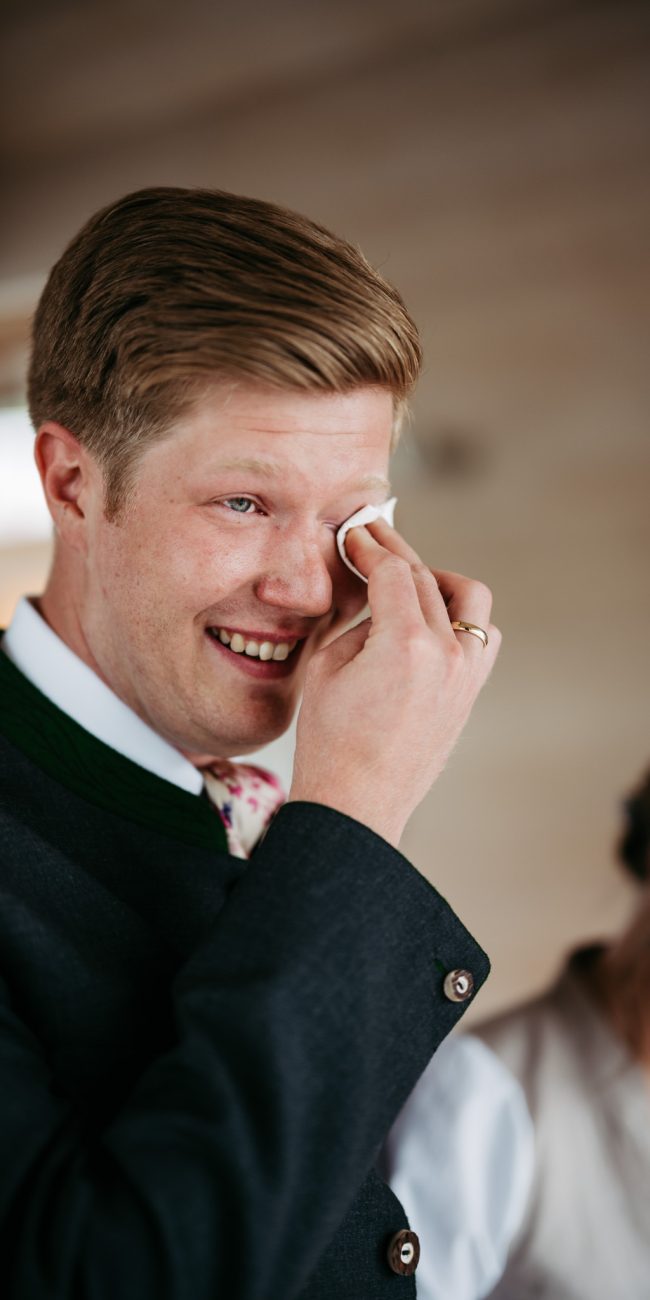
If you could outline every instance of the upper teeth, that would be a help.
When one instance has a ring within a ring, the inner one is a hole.
[[[268,641],[258,642],[252,639],[247,641],[238,631],[232,634],[223,629],[214,629],[218,634],[220,641],[236,653],[245,653],[249,656],[259,658],[264,661],[273,660],[278,661],[285,660],[296,645],[297,639],[288,642],[274,643]]]

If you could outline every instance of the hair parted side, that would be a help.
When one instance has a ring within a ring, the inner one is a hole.
[[[422,358],[418,332],[396,289],[379,275],[356,248],[303,216],[267,202],[219,191],[166,187],[139,190],[104,208],[88,221],[52,269],[35,314],[28,384],[30,414],[36,430],[49,418],[67,427],[100,462],[105,476],[107,514],[114,516],[125,498],[130,473],[145,446],[164,435],[212,383],[236,379],[303,391],[344,392],[363,385],[384,387],[394,393],[397,434],[404,404],[418,377]]]

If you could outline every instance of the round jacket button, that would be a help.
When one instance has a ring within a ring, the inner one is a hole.
[[[417,1234],[409,1230],[401,1230],[394,1234],[389,1243],[387,1254],[388,1263],[392,1271],[396,1274],[404,1276],[410,1276],[416,1272],[420,1256],[420,1244]]]
[[[471,995],[474,989],[474,980],[472,975],[469,971],[461,969],[456,969],[451,971],[446,975],[443,986],[443,990],[445,995],[450,1001],[458,1003],[466,1001]]]

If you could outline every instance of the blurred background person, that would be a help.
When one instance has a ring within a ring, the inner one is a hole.
[[[437,1052],[393,1129],[387,1147],[387,1173],[398,1196],[415,1184],[420,1206],[428,1189],[427,1230],[436,1233],[427,1259],[423,1251],[418,1277],[418,1296],[426,1300],[478,1300],[488,1295],[497,1300],[646,1300],[650,1293],[650,770],[624,806],[625,822],[619,848],[620,862],[639,887],[639,900],[630,924],[613,941],[584,946],[574,952],[550,992],[449,1041]],[[424,1116],[429,1115],[426,1144],[416,1150],[406,1128],[418,1117],[418,1132],[425,1131]]]

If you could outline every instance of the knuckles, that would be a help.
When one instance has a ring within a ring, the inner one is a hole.
[[[416,667],[423,662],[428,662],[436,653],[435,639],[426,629],[416,625],[415,627],[400,626],[397,651],[402,662],[406,661]]]
[[[488,585],[481,581],[480,580],[477,584],[478,593],[481,597],[488,605],[490,609],[493,601],[493,594],[491,589]]]
[[[429,567],[423,562],[423,561],[419,560],[410,565],[410,567],[415,577],[434,583],[437,587],[437,583],[434,575]]]
[[[475,579],[466,579],[465,583],[463,587],[464,596],[471,596],[472,602],[482,607],[492,608],[493,594],[489,586],[481,580]]]
[[[465,660],[462,649],[455,637],[443,639],[425,625],[419,624],[406,625],[402,623],[399,630],[398,644],[396,649],[402,663],[407,665],[410,672],[428,674],[434,669],[437,676],[464,670]]]
[[[380,567],[384,570],[388,572],[392,571],[398,574],[402,574],[408,572],[411,567],[408,560],[403,557],[390,552],[385,551],[376,559],[376,568]]]

